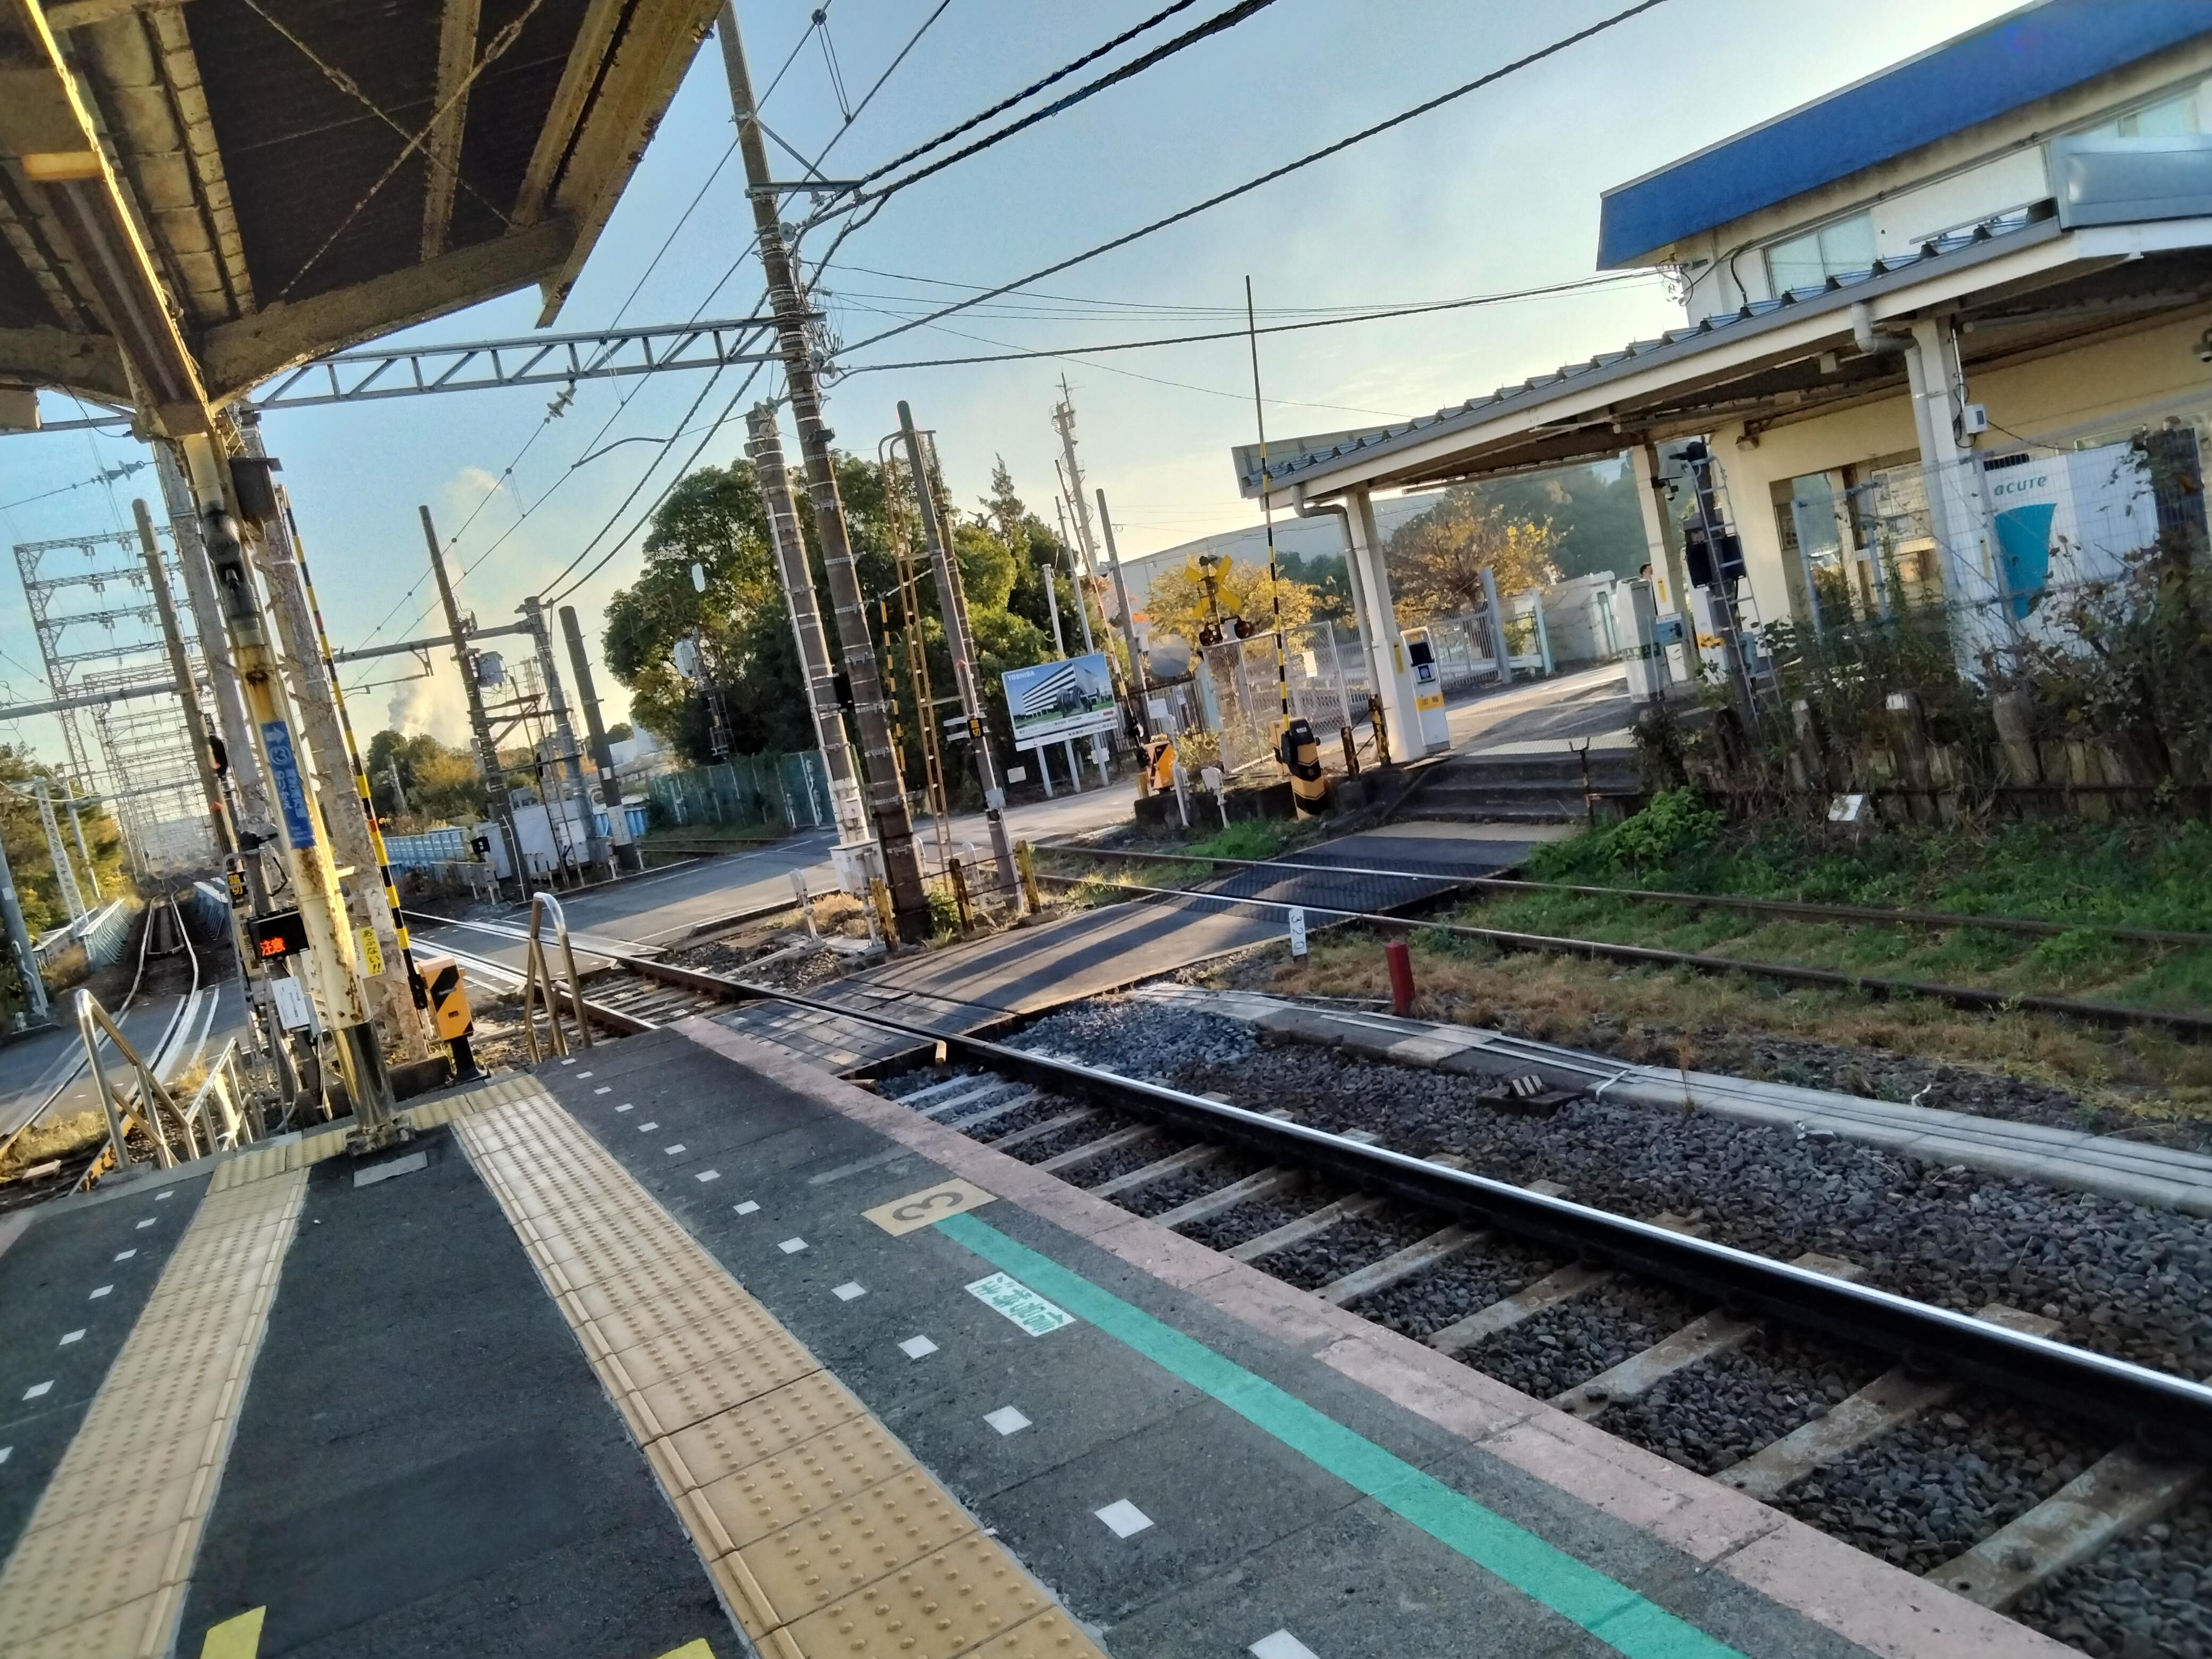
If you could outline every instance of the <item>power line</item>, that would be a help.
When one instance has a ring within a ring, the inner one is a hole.
[[[696,459],[712,437],[729,418],[731,411],[734,410],[738,400],[757,376],[761,365],[755,365],[724,411],[709,428],[674,476],[647,508],[645,515],[619,538],[591,569],[568,585],[564,592],[573,592],[593,578],[627,543],[645,519],[656,511],[687,470]],[[854,123],[872,100],[893,73],[911,52],[921,40],[950,5],[951,0],[939,0],[939,3],[923,20],[857,104],[845,113],[843,121],[836,133],[833,134],[807,167],[810,172],[818,171],[821,163],[850,129]],[[681,435],[684,426],[706,394],[703,389],[700,399],[696,399],[690,410],[678,425],[678,431],[662,443],[661,449],[641,474],[638,483],[586,545],[553,580],[556,584],[605,536],[642,487],[644,483],[658,467],[668,450]],[[701,307],[703,311],[705,303],[711,302],[714,296],[735,272],[738,265],[758,241],[757,235],[724,275]],[[826,2],[815,18],[819,24],[827,10]],[[707,389],[710,390],[720,374],[719,368],[709,380]],[[759,104],[766,102],[765,94],[757,102],[756,112]],[[771,91],[775,83],[771,82]]]
[[[618,325],[696,210],[738,147],[733,137],[722,155],[670,230],[615,313],[612,321]],[[549,414],[531,434],[511,460],[497,477],[491,489],[488,490],[446,541],[448,551],[456,547],[486,506],[495,498],[536,442],[549,429],[556,412],[549,410]],[[832,0],[823,0],[786,58],[759,100],[763,106],[797,60],[808,40],[817,30],[823,27]],[[459,573],[464,579],[470,570],[477,568],[499,547],[532,512],[573,475],[580,463],[573,464],[539,499],[539,502],[529,506],[488,550]],[[390,623],[399,610],[419,592],[428,578],[427,573],[416,579],[365,638],[372,642]],[[635,393],[632,392],[619,396],[616,410],[585,447],[583,453],[587,458],[614,422],[627,408]],[[692,320],[696,320],[743,260],[743,252],[694,313]],[[416,626],[428,616],[428,609],[418,612]],[[938,9],[940,13],[951,0],[941,0]]]
[[[969,144],[867,194],[869,198],[880,202],[1065,111],[1110,87],[1133,77],[1162,61],[1241,23],[1273,3],[1274,0],[1239,0],[1226,10],[1052,102]],[[871,179],[880,175],[880,169],[866,177]],[[854,191],[855,204],[862,198]]]
[[[928,153],[1049,87],[1195,3],[1197,0],[1178,0],[1090,52],[997,103],[865,174],[860,182],[865,185]]]
[[[1471,296],[1452,301],[1273,325],[1255,330],[1260,335],[1271,335],[1458,310],[1546,296],[1620,287],[1629,283],[1649,279],[1644,272],[1590,277],[1493,295]],[[864,364],[845,371],[849,375],[890,370],[935,368],[1053,357],[1067,357],[1243,338],[1254,330],[1224,330],[1129,341],[1033,349],[1013,349],[996,355]]]
[[[938,310],[925,318],[908,320],[848,347],[855,351],[1022,288],[1131,244],[1264,186],[1450,103],[1666,3],[1666,0],[1637,0],[1636,3],[1471,81],[1228,190],[1025,276]]]
[[[1064,361],[1153,385],[1243,402],[1244,394],[1140,373],[1113,363],[1070,356]],[[1283,406],[1321,409],[1376,416],[1393,422],[1407,418],[1402,411],[1386,411],[1364,407],[1271,398],[1267,401]],[[986,344],[1003,346],[1014,352],[1011,343],[938,323],[929,324],[933,331]],[[988,358],[945,360],[951,363],[994,361]]]
[[[714,421],[702,435],[700,441],[642,514],[590,569],[568,584],[564,589],[549,597],[545,603],[560,603],[587,584],[627,545],[631,537],[651,519],[722,426],[727,422],[764,365],[756,363]]]

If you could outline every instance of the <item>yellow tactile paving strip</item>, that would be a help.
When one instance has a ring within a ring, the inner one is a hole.
[[[167,1653],[204,1523],[210,1509],[285,1255],[295,1233],[305,1193],[307,1152],[323,1157],[322,1136],[228,1161],[218,1171],[0,1575],[0,1638],[10,1659],[136,1659]]]
[[[636,1437],[749,1638],[769,1659],[1105,1659],[1001,1545],[988,1536],[870,1413],[546,1092],[520,1079],[443,1105]]]

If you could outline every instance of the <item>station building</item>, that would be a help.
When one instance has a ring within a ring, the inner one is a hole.
[[[1376,496],[1624,454],[1639,476],[1658,614],[1725,603],[1748,634],[1780,621],[1819,629],[1940,605],[1960,668],[1970,671],[2024,635],[2059,628],[2065,588],[2108,580],[2178,519],[2204,530],[2198,459],[2212,428],[2212,9],[2188,0],[2041,0],[1605,193],[1597,265],[1666,270],[1686,298],[1686,325],[1405,423],[1274,445],[1267,472],[1277,507],[1340,515],[1366,637],[1396,657],[1384,678],[1407,711],[1412,702],[1374,509]],[[1708,550],[1682,535],[1696,494],[1670,460],[1686,440],[1701,440],[1723,532]],[[1257,457],[1243,448],[1233,458],[1245,495],[1262,489]]]

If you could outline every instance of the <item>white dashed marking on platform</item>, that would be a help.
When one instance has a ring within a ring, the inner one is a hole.
[[[4,1464],[12,1454],[12,1446],[0,1446],[0,1464]]]
[[[611,1092],[611,1085],[599,1085],[593,1091],[595,1097],[605,1095]]]
[[[833,1287],[832,1294],[841,1301],[848,1302],[866,1295],[866,1288],[854,1280]]]
[[[1016,1407],[1007,1406],[986,1414],[984,1421],[1002,1437],[1009,1436],[1031,1426],[1031,1421]]]
[[[1095,1511],[1095,1515],[1119,1537],[1126,1539],[1153,1526],[1152,1519],[1126,1498]]]
[[[578,1080],[583,1080],[587,1079],[593,1076],[594,1073],[589,1069],[578,1073]]]
[[[53,1386],[53,1381],[50,1379],[33,1385],[26,1390],[22,1397],[26,1401],[40,1397],[49,1392]]]
[[[82,1340],[87,1334],[87,1328],[78,1328],[64,1334],[58,1346],[69,1346]]]
[[[1286,1630],[1279,1630],[1250,1645],[1249,1651],[1255,1659],[1318,1659],[1313,1651]]]
[[[114,1286],[111,1284],[96,1287],[89,1295],[88,1299],[99,1299],[111,1294]]]
[[[897,1344],[901,1350],[911,1359],[919,1359],[938,1351],[938,1346],[926,1335],[917,1335]]]
[[[640,1123],[637,1127],[639,1133],[648,1133],[657,1130],[659,1127],[657,1121],[649,1121]]]
[[[720,1178],[720,1170],[712,1169],[695,1173],[695,1179],[702,1183],[709,1182]]]
[[[675,1156],[682,1154],[687,1150],[684,1143],[678,1142],[667,1146],[663,1150],[665,1156]]]
[[[118,1262],[131,1259],[136,1254],[136,1248],[124,1250],[117,1254],[113,1260]]]
[[[617,1113],[626,1113],[634,1109],[634,1103],[623,1103],[615,1109]]]
[[[781,1242],[777,1247],[781,1252],[789,1255],[799,1253],[806,1249],[808,1246],[803,1237],[795,1237]]]
[[[738,1203],[733,1206],[734,1213],[743,1216],[757,1213],[762,1206],[756,1201],[749,1200]]]
[[[137,1224],[137,1229],[143,1230],[154,1225],[156,1218],[153,1217],[149,1217],[139,1221]]]
[[[167,1200],[173,1195],[173,1190],[165,1189],[155,1194],[155,1201],[161,1201]]]
[[[563,1057],[561,1062],[563,1066],[572,1066],[576,1063],[574,1057]]]

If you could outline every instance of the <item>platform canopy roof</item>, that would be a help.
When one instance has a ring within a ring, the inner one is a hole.
[[[710,0],[0,0],[0,386],[51,386],[136,409],[150,429],[191,429],[271,374],[305,359],[533,283],[542,290],[544,323],[558,311],[718,9]]]
[[[1399,424],[1273,443],[1265,469],[1276,501],[1337,497],[1355,490],[1419,489],[1521,471],[1611,459],[1634,444],[1705,434],[1741,421],[1749,433],[1904,394],[1908,376],[1896,343],[1915,316],[1943,313],[1960,329],[1960,354],[1970,374],[2150,326],[2212,304],[2212,217],[2068,228],[2046,203],[1927,243],[1916,252],[1687,325]],[[1259,496],[1262,471],[1255,445],[1231,452],[1240,493]]]

